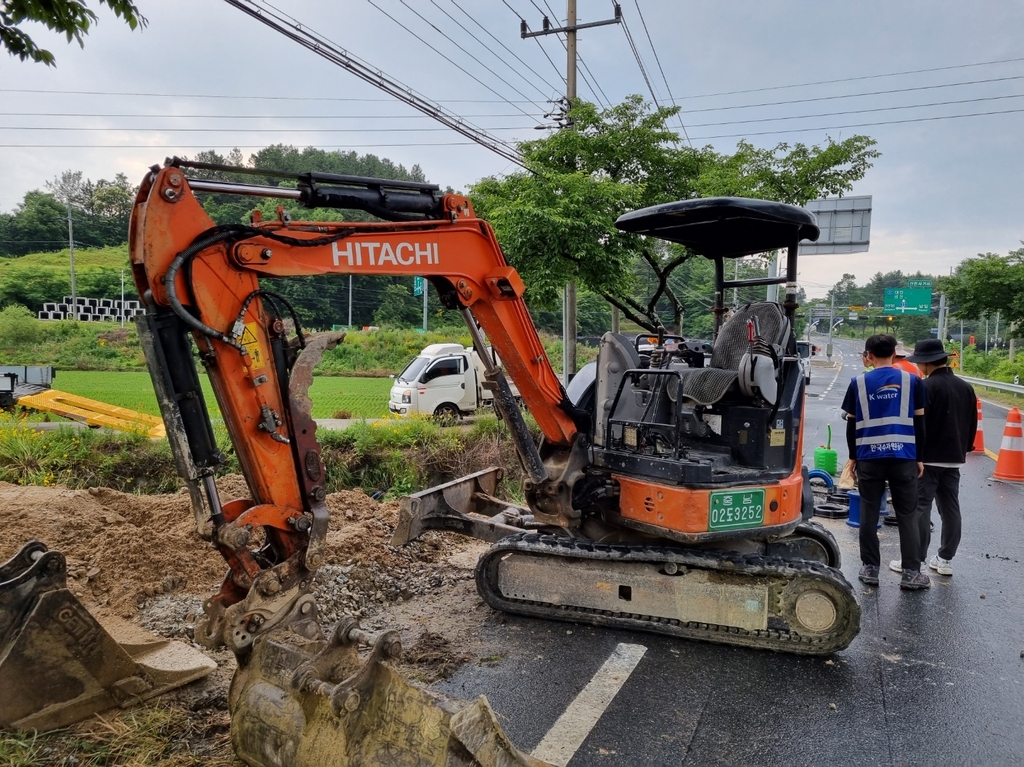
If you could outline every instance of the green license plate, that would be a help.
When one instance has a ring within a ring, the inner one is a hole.
[[[732,491],[715,491],[710,494],[709,511],[709,531],[719,531],[759,527],[764,524],[765,489],[749,489]]]

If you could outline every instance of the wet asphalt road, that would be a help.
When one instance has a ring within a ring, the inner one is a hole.
[[[843,549],[843,573],[855,585],[863,612],[861,632],[848,649],[829,658],[806,658],[507,616],[488,621],[482,639],[500,656],[490,665],[467,665],[437,689],[464,698],[485,693],[517,746],[531,752],[619,643],[643,645],[647,652],[568,763],[569,767],[635,765],[1024,765],[1024,486],[991,481],[994,461],[985,456],[971,456],[962,477],[963,538],[951,578],[933,576],[929,592],[900,592],[897,574],[883,568],[880,588],[867,588],[858,583],[857,531],[841,520],[825,521]],[[836,345],[846,356],[840,370],[814,367],[809,391],[805,454],[826,440],[826,423],[832,423],[841,463],[847,457],[837,412],[850,377],[860,370],[858,348],[848,342]],[[985,405],[986,447],[998,451],[1006,410]],[[896,527],[884,526],[880,532],[883,563],[899,556]]]

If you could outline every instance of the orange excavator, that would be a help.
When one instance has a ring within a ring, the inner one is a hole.
[[[239,660],[230,700],[235,751],[250,765],[320,765],[328,748],[339,764],[536,764],[510,744],[483,700],[462,708],[409,685],[390,667],[401,648],[395,632],[370,637],[354,620],[343,620],[328,638],[318,624],[310,586],[323,557],[327,524],[325,473],[307,392],[315,365],[343,334],[304,335],[287,298],[261,287],[260,278],[337,274],[425,276],[446,308],[461,311],[523,466],[525,507],[495,496],[504,469],[493,468],[405,498],[393,543],[400,545],[431,529],[457,532],[493,542],[476,567],[477,590],[490,606],[508,612],[793,653],[826,654],[847,647],[859,630],[860,607],[840,571],[836,541],[811,518],[813,502],[801,464],[804,387],[794,333],[797,242],[819,234],[813,216],[792,205],[736,198],[687,200],[625,214],[617,223],[621,230],[681,244],[716,266],[715,333],[711,347],[661,333],[655,341],[609,333],[602,339],[598,358],[564,389],[549,362],[523,300],[525,285],[503,256],[491,227],[476,216],[469,200],[428,184],[314,173],[284,174],[173,159],[146,174],[133,209],[130,236],[132,275],[148,309],[138,327],[179,472],[188,485],[199,529],[222,554],[230,569],[218,593],[208,601],[195,638],[206,646],[228,646]],[[250,224],[214,225],[195,194],[237,194],[281,199],[307,207],[363,210],[380,222],[293,221],[282,205],[273,221],[254,215]],[[212,478],[221,461],[194,363],[194,351],[205,368],[252,497],[222,502]],[[789,250],[786,273],[780,278],[726,281],[725,260],[781,248]],[[729,286],[785,284],[785,302],[756,302],[728,312],[722,298]],[[510,377],[544,437],[535,444],[506,378]],[[193,178],[199,170],[261,176],[254,184]],[[368,661],[357,655],[361,645],[372,647]],[[500,357],[499,368],[487,351],[487,340]]]

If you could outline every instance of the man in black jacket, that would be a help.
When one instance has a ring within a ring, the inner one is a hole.
[[[928,394],[928,406],[925,416],[927,438],[919,457],[925,464],[924,474],[918,481],[918,517],[920,521],[921,559],[940,575],[952,576],[951,561],[955,555],[961,538],[961,515],[959,503],[960,468],[965,462],[966,454],[973,450],[977,427],[977,399],[972,386],[957,377],[947,365],[948,355],[939,339],[928,339],[917,343],[908,361],[916,363],[921,371]],[[927,555],[931,536],[930,530],[931,510],[933,499],[936,503],[941,519],[941,533],[939,551],[929,560]],[[889,564],[896,571],[901,564],[899,560]]]

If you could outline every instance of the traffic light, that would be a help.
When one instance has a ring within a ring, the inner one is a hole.
[[[887,319],[888,322],[891,323],[893,322],[894,318],[893,316],[888,316]]]

